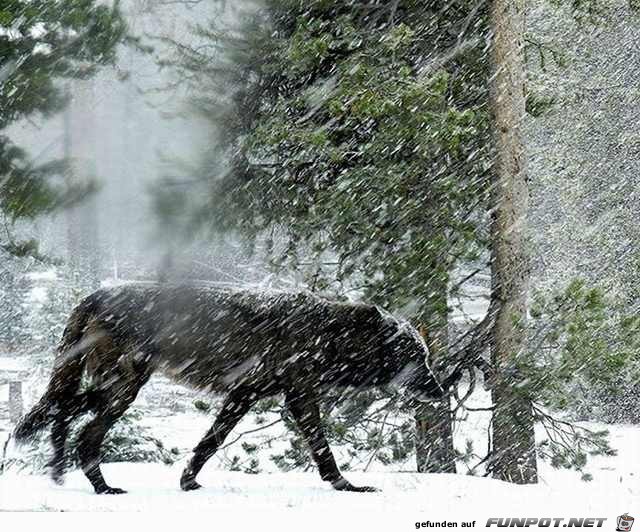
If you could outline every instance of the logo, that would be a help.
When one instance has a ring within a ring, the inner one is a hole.
[[[607,518],[586,518],[582,517],[566,518],[558,517],[554,518],[548,517],[539,517],[517,518],[490,518],[487,520],[486,527],[490,527],[495,524],[498,527],[566,527],[570,528],[585,527],[602,527]],[[630,531],[630,525],[628,529],[618,529],[626,532]],[[634,519],[626,516],[622,516],[632,520]],[[620,517],[617,521],[620,522]]]
[[[630,532],[634,521],[634,518],[625,513],[617,518],[617,524],[616,531],[621,532]]]

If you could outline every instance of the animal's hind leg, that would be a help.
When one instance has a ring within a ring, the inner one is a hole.
[[[49,463],[52,478],[57,484],[61,484],[63,480],[65,461],[65,449],[71,423],[78,417],[96,407],[96,400],[94,392],[89,391],[77,394],[67,401],[64,407],[57,414],[52,426],[51,437],[51,442],[53,450],[53,456]]]
[[[260,397],[253,390],[242,387],[235,390],[226,398],[220,411],[213,425],[194,450],[194,454],[182,474],[180,481],[181,488],[186,491],[194,490],[201,487],[195,479],[207,460],[213,456],[230,432],[251,407]]]
[[[53,449],[53,455],[49,463],[51,470],[51,476],[56,484],[62,484],[65,466],[65,452],[66,442],[68,437],[70,420],[66,419],[55,420],[52,427],[51,436],[51,442]]]
[[[322,429],[317,396],[310,390],[305,392],[293,390],[286,394],[286,405],[293,416],[299,429],[309,448],[313,458],[318,467],[322,479],[331,482],[333,488],[340,491],[371,492],[379,491],[375,488],[366,486],[360,487],[354,486],[342,476]]]
[[[97,494],[116,494],[127,493],[122,489],[110,487],[106,482],[100,469],[101,447],[105,436],[109,430],[124,413],[135,399],[138,392],[147,379],[140,379],[127,381],[123,380],[103,391],[100,398],[100,405],[97,410],[96,417],[83,428],[79,437],[78,454],[82,470],[91,483]]]

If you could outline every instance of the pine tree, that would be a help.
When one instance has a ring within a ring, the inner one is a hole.
[[[195,83],[197,109],[214,123],[223,123],[220,139],[203,165],[203,176],[210,186],[210,201],[203,203],[197,217],[218,230],[239,231],[253,239],[258,249],[267,249],[274,268],[293,271],[313,290],[333,295],[365,298],[407,316],[442,340],[437,363],[447,368],[448,297],[453,267],[479,259],[485,235],[484,218],[490,153],[487,127],[483,13],[471,2],[461,2],[438,18],[433,15],[440,4],[408,1],[351,6],[338,1],[310,2],[271,0],[265,9],[248,19],[240,32],[225,32],[214,26],[200,30],[201,39],[225,43],[221,54],[207,57],[205,48],[180,49],[179,69]],[[445,456],[442,463],[422,464],[421,469],[451,470],[454,455],[450,436],[428,444],[445,448],[429,456]],[[423,420],[416,427],[431,426],[433,419]],[[448,399],[439,410],[449,411]],[[431,434],[422,433],[421,442]]]
[[[11,124],[35,115],[49,116],[61,110],[67,102],[58,80],[88,78],[98,67],[114,60],[117,45],[127,39],[125,24],[117,8],[106,6],[93,0],[35,0],[28,2],[21,0],[7,0],[0,7],[0,102],[0,212],[7,226],[20,219],[29,219],[76,202],[91,191],[92,186],[77,186],[72,189],[53,183],[51,177],[63,175],[68,170],[65,161],[54,161],[39,165],[31,163],[26,152],[12,142],[5,132]],[[10,238],[0,240],[2,247],[16,255],[38,255],[36,242],[19,243]]]
[[[26,275],[31,261],[24,259],[16,259],[7,252],[0,250],[0,291],[2,295],[0,302],[0,355],[13,354],[24,350],[29,341],[28,326],[29,322],[28,317],[27,298],[31,284]]]
[[[527,106],[532,115],[541,112],[544,102],[524,93],[524,48],[489,58],[485,53],[491,34],[501,27],[501,9],[518,8],[517,47],[524,38],[524,4],[460,2],[365,2],[356,6],[334,1],[271,0],[260,10],[248,16],[241,27],[226,31],[215,24],[200,28],[199,38],[215,47],[177,47],[179,59],[172,63],[193,85],[195,109],[219,128],[194,180],[202,184],[194,196],[199,205],[193,221],[219,231],[248,236],[258,253],[265,253],[276,270],[292,272],[311,289],[340,297],[365,298],[405,315],[424,328],[436,367],[445,367],[459,356],[478,357],[487,342],[489,326],[495,319],[492,382],[496,408],[492,465],[495,475],[514,481],[534,481],[536,464],[532,421],[549,422],[532,399],[544,396],[537,378],[535,387],[522,386],[538,352],[526,343],[527,256],[510,206],[526,211],[526,177],[520,128]],[[463,349],[451,349],[450,292],[456,268],[481,269],[490,244],[493,252],[493,300],[498,316],[491,311]],[[423,470],[452,471],[453,462],[448,399],[438,405],[423,408],[416,419],[419,468]],[[490,79],[494,88],[493,119],[505,120],[492,139],[488,110]],[[567,2],[580,16],[593,17],[595,2]],[[380,395],[350,403],[363,418]],[[339,420],[335,434],[348,432],[357,424],[356,417]],[[497,221],[489,231],[487,220],[493,202]],[[506,58],[513,61],[506,73],[516,75],[515,82],[499,67]],[[379,434],[367,432],[367,442],[380,442]],[[291,459],[300,460],[299,448],[294,444]],[[513,420],[524,422],[520,430],[513,430]],[[506,47],[515,33],[500,42]],[[431,463],[423,459],[427,455],[438,459]],[[560,450],[541,454],[550,458]],[[580,464],[580,458],[562,463]],[[513,242],[516,255],[508,254]],[[496,97],[502,90],[509,98]]]

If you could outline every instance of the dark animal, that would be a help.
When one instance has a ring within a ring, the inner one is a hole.
[[[426,364],[427,347],[415,329],[373,306],[332,302],[307,294],[272,293],[260,294],[198,286],[129,285],[97,291],[81,302],[69,319],[46,393],[15,429],[15,438],[23,441],[51,424],[53,449],[52,475],[59,483],[62,478],[65,446],[71,422],[91,409],[96,415],[79,434],[77,450],[81,467],[97,493],[124,493],[106,484],[100,469],[100,448],[106,433],[134,401],[139,391],[154,372],[159,371],[179,382],[198,389],[227,395],[213,426],[199,443],[179,482],[183,490],[197,489],[196,476],[238,422],[259,399],[283,393],[287,406],[310,450],[322,478],[338,490],[373,492],[374,488],[353,486],[341,475],[320,425],[319,398],[326,390],[344,386],[359,389],[396,382],[422,397],[439,397],[443,392]],[[84,373],[89,381],[85,391],[79,390]]]

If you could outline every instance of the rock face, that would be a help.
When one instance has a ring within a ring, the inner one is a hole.
[[[532,238],[537,250],[534,254],[534,273],[538,279],[537,286],[557,285],[577,276],[607,281],[611,290],[637,304],[640,287],[633,273],[638,271],[640,259],[637,253],[639,238],[635,229],[640,208],[640,87],[637,77],[640,66],[640,14],[631,10],[626,0],[605,1],[605,18],[595,25],[585,22],[576,22],[569,12],[540,1],[534,3],[527,18],[531,39],[541,45],[529,47],[529,86],[535,95],[553,99],[553,105],[541,117],[528,119],[527,138],[532,195]],[[553,59],[554,52],[566,64],[558,65]]]

